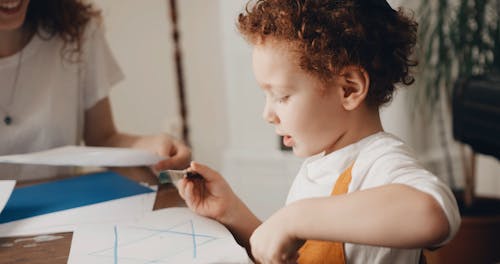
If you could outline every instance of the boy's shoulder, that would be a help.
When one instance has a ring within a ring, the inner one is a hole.
[[[357,143],[360,153],[360,154],[365,153],[380,153],[401,152],[401,151],[408,152],[413,152],[411,148],[400,138],[390,133],[386,132],[381,132],[374,134],[361,140]]]
[[[412,148],[406,144],[403,140],[392,134],[385,132],[381,132],[362,140],[358,144],[358,150],[359,150],[356,163],[360,162],[368,166],[372,166],[375,164],[386,163],[394,165],[401,164],[412,164],[417,165],[418,161]]]
[[[420,163],[413,151],[404,141],[393,135],[388,133],[379,133],[372,139],[361,146],[353,168],[353,189],[364,189],[390,183],[410,183],[434,181],[435,176]]]

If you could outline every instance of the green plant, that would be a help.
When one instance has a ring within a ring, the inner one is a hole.
[[[458,77],[469,76],[483,73],[500,66],[500,0],[422,0],[418,13],[420,14],[419,23],[420,30],[419,37],[422,53],[420,59],[422,76],[425,76],[423,88],[419,99],[423,99],[429,102],[434,107],[441,97],[449,98],[454,83]],[[435,89],[439,86],[445,89]]]
[[[424,113],[427,118],[436,117],[440,132],[440,141],[445,154],[445,160],[448,173],[448,180],[452,188],[456,190],[452,169],[452,161],[446,136],[445,117],[450,115],[451,97],[452,89],[458,78],[467,77],[474,75],[486,73],[500,68],[500,0],[421,0],[418,11],[419,17],[419,54],[420,66],[419,71],[420,87],[416,90],[415,103]],[[464,167],[465,183],[464,189],[466,205],[471,205],[473,200],[475,155],[469,153],[462,148],[462,153]]]

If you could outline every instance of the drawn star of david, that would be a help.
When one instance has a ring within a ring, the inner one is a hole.
[[[169,263],[168,260],[173,257],[180,254],[189,254],[194,259],[198,257],[197,250],[198,248],[220,238],[204,234],[196,233],[192,220],[188,220],[166,229],[156,229],[134,226],[115,226],[115,233],[114,246],[91,253],[88,255],[110,259],[118,260],[136,263]]]

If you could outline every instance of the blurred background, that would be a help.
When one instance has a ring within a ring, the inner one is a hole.
[[[177,0],[178,25],[186,99],[189,134],[194,160],[207,164],[221,172],[240,196],[258,216],[264,219],[284,204],[288,189],[302,161],[286,151],[280,150],[280,140],[272,127],[262,120],[261,115],[264,104],[264,98],[254,79],[251,67],[251,48],[239,35],[235,26],[237,16],[244,8],[245,0]],[[170,2],[163,0],[136,1],[132,0],[93,0],[103,11],[108,41],[126,77],[124,81],[113,88],[111,98],[116,124],[120,130],[148,134],[167,132],[181,137],[181,125],[174,54]],[[443,115],[439,118],[427,118],[416,111],[414,95],[410,90],[420,88],[418,84],[413,87],[398,90],[391,104],[381,109],[384,129],[400,137],[414,148],[420,160],[447,183],[453,182],[455,188],[463,187],[463,162],[460,156],[460,146],[452,139],[450,115]],[[492,157],[477,155],[476,164],[476,192],[481,195],[500,197],[500,163]],[[395,8],[402,6],[415,10],[419,1],[394,1],[387,1]]]

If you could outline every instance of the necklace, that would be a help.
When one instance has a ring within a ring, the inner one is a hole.
[[[20,74],[22,56],[23,54],[23,49],[21,49],[19,56],[15,74],[14,79],[11,90],[8,103],[6,106],[1,106],[0,104],[0,108],[5,115],[4,116],[3,120],[4,124],[8,126],[12,124],[13,120],[12,116],[10,114],[8,109],[10,108],[14,98],[17,86],[18,79]]]

